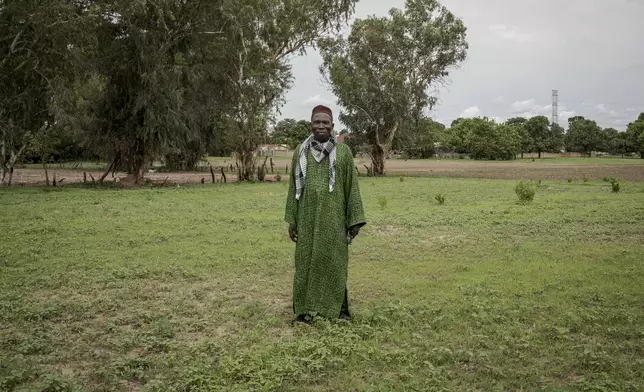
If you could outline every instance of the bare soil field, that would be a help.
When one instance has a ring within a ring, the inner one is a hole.
[[[644,161],[625,165],[617,165],[589,163],[535,161],[505,162],[482,162],[447,160],[443,161],[431,160],[387,160],[386,170],[388,174],[415,176],[473,178],[502,179],[566,180],[568,179],[579,180],[585,177],[591,180],[600,180],[607,176],[627,181],[644,181]],[[153,183],[179,184],[204,183],[212,183],[212,175],[208,172],[176,172],[174,173],[149,173],[145,176]],[[45,175],[42,169],[17,169],[14,173],[13,184],[20,186],[45,184]],[[57,181],[64,179],[63,183],[77,183],[83,181],[83,170],[50,170],[50,178],[55,174]],[[286,165],[290,161],[282,161],[275,165],[275,173],[267,175],[267,180],[274,181],[278,173],[284,178],[286,171]],[[356,165],[362,175],[366,174],[367,161],[356,159]],[[116,173],[113,178],[111,174],[105,179],[109,182],[118,181],[125,177],[125,173]],[[226,182],[237,181],[234,173],[226,172]],[[87,181],[91,182],[90,173],[98,180],[99,172],[87,172]],[[217,171],[215,175],[216,182],[223,182],[223,176]]]

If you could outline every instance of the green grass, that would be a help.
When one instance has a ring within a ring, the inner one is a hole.
[[[644,183],[621,183],[622,192],[615,194],[606,182],[543,182],[531,204],[519,204],[514,189],[516,181],[412,178],[360,179],[369,224],[351,247],[349,290],[354,323],[319,321],[311,326],[291,326],[292,247],[282,220],[286,183],[141,189],[128,191],[73,188],[46,191],[40,188],[0,190],[0,391],[244,391],[248,390],[303,391],[643,391],[644,385]],[[445,195],[445,205],[436,204],[436,193]]]
[[[419,159],[411,159],[408,161],[447,161],[476,163],[478,164],[488,162],[514,164],[520,163],[525,164],[532,164],[536,163],[568,165],[644,165],[644,159],[629,157],[622,158],[618,157],[601,157],[583,158],[579,157],[549,158],[540,158],[527,158],[505,161],[476,160],[472,159],[439,158]],[[398,160],[405,160],[402,158],[395,158]]]

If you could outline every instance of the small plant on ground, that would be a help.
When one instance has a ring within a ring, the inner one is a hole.
[[[588,182],[589,180],[587,176],[585,175],[584,174],[583,181],[584,182]]]
[[[281,182],[282,176],[279,174],[278,173],[275,177],[276,182]]]
[[[386,197],[384,196],[379,196],[378,199],[378,203],[380,207],[382,210],[386,209],[388,201]]]
[[[610,182],[612,180],[608,177],[604,176],[602,180],[602,181],[606,182]]]
[[[574,180],[570,177],[567,179],[568,183],[570,183]]]
[[[536,193],[536,187],[531,181],[529,182],[520,181],[515,187],[515,191],[521,203],[527,203],[532,202]]]
[[[439,205],[444,205],[445,201],[445,197],[444,195],[439,193],[439,194],[436,195],[435,198]]]
[[[614,193],[619,193],[620,191],[620,185],[617,179],[611,178],[610,183],[611,181],[612,191]]]

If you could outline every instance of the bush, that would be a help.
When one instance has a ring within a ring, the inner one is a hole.
[[[534,197],[536,193],[536,187],[530,182],[527,183],[521,180],[515,187],[515,191],[521,203],[527,203],[533,201]]]
[[[570,183],[574,180],[573,179],[569,177],[567,180],[569,184]]]
[[[588,182],[589,180],[587,176],[585,175],[584,174],[583,181],[584,182]]]
[[[387,198],[383,196],[379,196],[381,197],[378,197],[378,203],[382,210],[386,209],[388,200],[387,199]]]
[[[437,194],[435,197],[439,205],[444,205],[445,201],[445,196],[442,194]]]
[[[612,190],[613,193],[619,193],[620,191],[620,186],[619,181],[613,178],[609,181],[611,182]]]
[[[276,182],[281,182],[282,176],[279,174],[278,173],[275,177]]]

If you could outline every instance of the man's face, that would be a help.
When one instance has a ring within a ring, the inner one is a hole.
[[[312,129],[313,135],[316,141],[323,143],[329,140],[333,129],[333,125],[332,118],[328,114],[324,113],[316,113],[312,118]]]

